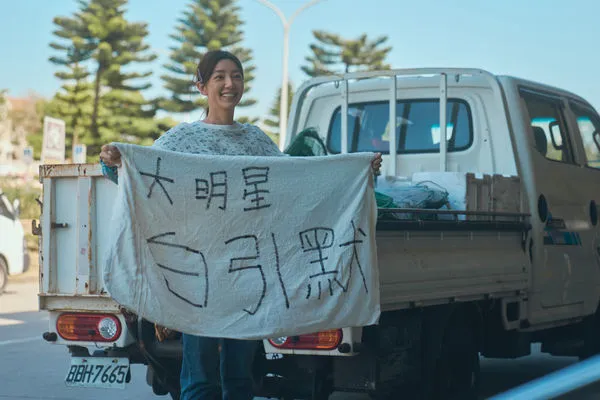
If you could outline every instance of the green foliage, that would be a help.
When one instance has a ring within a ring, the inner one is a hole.
[[[240,123],[242,124],[247,123],[252,124],[256,124],[259,120],[259,118],[255,117],[241,116],[235,119]]]
[[[139,144],[157,136],[165,122],[153,120],[157,109],[155,102],[146,99],[141,92],[151,86],[147,79],[153,72],[132,72],[132,67],[152,62],[156,57],[145,42],[148,32],[146,23],[130,22],[125,18],[127,0],[78,0],[79,10],[70,17],[58,17],[53,20],[57,28],[54,33],[58,40],[49,45],[60,54],[52,57],[50,61],[67,69],[56,73],[57,77],[65,82],[60,93],[55,96],[54,112],[57,117],[65,120],[67,127],[67,144],[69,148],[75,143],[85,143],[88,147],[88,154],[97,155],[101,145],[110,141],[125,139]]]
[[[390,69],[389,65],[385,64],[385,59],[393,47],[382,47],[389,38],[386,36],[382,36],[370,41],[365,33],[356,39],[346,39],[334,34],[316,30],[313,34],[318,43],[309,45],[313,55],[304,58],[309,64],[301,67],[304,72],[311,77],[344,73],[359,71],[368,71]]]
[[[161,76],[164,86],[171,95],[167,98],[161,99],[159,108],[172,112],[188,112],[207,106],[206,98],[200,96],[193,83],[199,61],[207,51],[220,49],[230,51],[238,57],[244,66],[245,90],[247,94],[251,90],[255,67],[252,63],[252,55],[251,51],[242,47],[243,34],[240,28],[243,24],[239,16],[239,8],[236,0],[191,0],[175,28],[175,33],[169,36],[176,43],[170,49],[170,62],[164,66],[168,73]],[[256,103],[256,100],[246,96],[239,106],[249,106]]]

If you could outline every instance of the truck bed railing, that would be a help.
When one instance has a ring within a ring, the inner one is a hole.
[[[378,208],[377,230],[425,230],[432,231],[436,230],[445,231],[492,231],[515,232],[524,232],[530,230],[531,226],[529,222],[530,214],[513,212],[452,210],[399,208]],[[453,219],[440,219],[441,216],[451,216]],[[467,218],[459,219],[460,215]]]
[[[492,220],[496,218],[514,218],[523,220],[529,218],[531,215],[527,213],[506,212],[498,211],[479,211],[457,210],[424,209],[420,208],[419,209],[409,208],[378,208],[378,213],[389,214],[389,213],[396,214],[396,213],[403,214],[414,214],[417,219],[419,215],[425,214],[430,215],[434,214],[441,215],[453,215],[457,221],[459,215],[490,217]]]
[[[457,82],[464,76],[475,76],[482,77],[489,85],[495,96],[502,97],[500,86],[496,77],[488,71],[470,68],[418,68],[414,69],[397,69],[381,71],[356,72],[339,75],[334,75],[315,78],[308,81],[298,89],[292,105],[290,114],[293,118],[282,138],[285,148],[289,145],[293,133],[299,130],[300,111],[307,95],[312,88],[327,83],[335,83],[339,87],[342,100],[341,111],[341,154],[347,153],[349,148],[348,137],[348,115],[349,81],[379,78],[388,78],[390,84],[389,91],[389,121],[396,121],[397,81],[398,77],[439,76],[440,126],[440,171],[447,171],[447,123],[446,118],[448,77],[452,77]],[[394,128],[394,134],[389,134],[389,142],[390,168],[386,171],[386,176],[397,176],[397,147],[394,123],[388,125]]]

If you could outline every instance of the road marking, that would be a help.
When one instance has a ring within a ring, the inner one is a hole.
[[[0,326],[7,326],[23,324],[24,322],[25,321],[12,319],[0,318]]]
[[[42,338],[39,336],[35,336],[37,337],[32,337],[12,340],[0,341],[0,346],[24,343],[36,341],[42,341]]]

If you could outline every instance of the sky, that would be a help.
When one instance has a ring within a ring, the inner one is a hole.
[[[598,46],[600,38],[600,1],[594,0],[424,0],[324,0],[298,14],[290,29],[289,77],[295,88],[309,78],[300,69],[309,53],[313,30],[325,30],[351,39],[365,33],[371,38],[385,35],[389,36],[388,44],[393,47],[386,61],[394,68],[443,67],[481,68],[500,75],[511,75],[548,84],[572,91],[588,100],[596,109],[600,109],[600,52]],[[32,92],[50,98],[60,87],[60,81],[53,76],[58,68],[47,60],[55,53],[48,45],[54,40],[52,19],[56,16],[69,16],[78,9],[76,0],[0,0],[0,88],[8,89],[10,96],[24,96]],[[272,10],[254,0],[239,0],[245,38],[243,45],[253,51],[256,77],[249,94],[258,100],[257,104],[237,113],[265,118],[281,84],[282,68],[282,23]],[[169,37],[190,0],[130,0],[126,17],[131,21],[148,23],[149,35],[147,42],[160,57],[148,67],[154,72],[151,82],[154,86],[145,92],[146,96],[166,95],[159,76],[166,72],[162,66],[168,61],[169,47],[175,44]],[[288,17],[309,0],[271,0]]]

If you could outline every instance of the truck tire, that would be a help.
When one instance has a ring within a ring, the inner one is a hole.
[[[172,400],[179,400],[180,396],[180,391],[177,382],[164,382],[157,376],[155,371],[151,366],[147,366],[146,379],[147,383],[151,386],[152,390],[155,395],[160,396],[170,395]],[[170,379],[164,377],[162,379]]]
[[[466,317],[452,319],[446,327],[442,344],[436,364],[433,380],[433,393],[425,397],[432,400],[477,400],[478,395],[480,372],[479,354],[477,346],[477,339],[473,328]]]
[[[0,294],[2,294],[3,293],[5,288],[8,281],[8,268],[7,264],[5,260],[1,255],[0,257]]]
[[[589,317],[584,321],[583,326],[583,333],[584,345],[579,357],[580,360],[584,360],[593,356],[600,354],[600,305],[595,313],[595,314]]]

